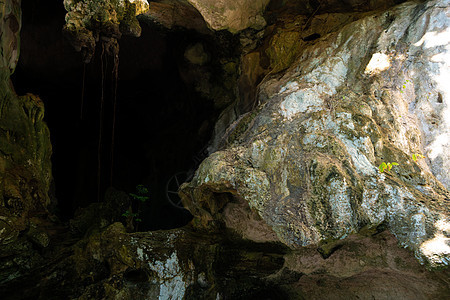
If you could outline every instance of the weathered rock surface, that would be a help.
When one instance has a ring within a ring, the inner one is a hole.
[[[228,30],[234,33],[250,27],[258,30],[263,29],[266,23],[262,15],[269,1],[270,0],[242,0],[238,1],[218,0],[188,0],[201,14],[210,27],[215,30]]]
[[[118,45],[117,40],[124,34],[138,37],[141,33],[141,28],[136,16],[144,13],[148,11],[149,5],[146,0],[97,0],[93,1],[87,0],[64,0],[64,4],[65,8],[68,12],[66,16],[66,24],[63,30],[77,51],[83,51],[83,58],[86,63],[90,62],[95,50],[96,43],[101,40],[107,52],[113,55],[118,55]]]
[[[372,1],[358,0],[348,1],[326,0],[303,1],[289,0],[280,1],[258,0],[240,0],[236,1],[228,0],[186,0],[195,7],[212,30],[227,30],[233,33],[237,33],[249,28],[257,30],[263,29],[267,22],[264,17],[265,9],[270,5],[271,12],[282,11],[291,11],[296,14],[309,15],[314,13],[364,11],[370,11],[378,9],[385,9],[399,3],[405,0],[382,0]],[[174,0],[169,0],[162,4],[155,5],[155,11],[160,10],[160,6],[170,6],[176,8],[180,7],[186,1]],[[166,15],[172,15],[169,11],[164,9]],[[188,28],[193,26],[186,24],[184,26]],[[149,15],[160,15],[150,12]],[[185,15],[180,11],[177,15]],[[179,19],[173,15],[172,19]],[[169,18],[163,17],[163,21]],[[166,21],[162,23],[172,23]],[[185,7],[188,11],[191,9]],[[186,22],[177,22],[180,24]]]
[[[382,9],[386,9],[400,3],[405,2],[405,0],[374,0],[370,1],[362,0],[340,1],[336,0],[307,0],[303,1],[289,0],[275,0],[270,3],[269,9],[275,11],[278,9],[294,12],[297,14],[307,15],[316,12],[320,13],[341,12],[357,12],[378,10]]]
[[[48,194],[51,178],[51,167],[50,163],[51,147],[48,128],[43,120],[44,110],[42,101],[36,96],[30,94],[25,96],[18,97],[15,93],[9,78],[14,71],[18,59],[19,49],[19,34],[21,21],[20,4],[16,1],[6,1],[0,8],[1,53],[0,68],[0,200],[0,243],[5,243],[17,236],[19,232],[25,229],[28,224],[28,219],[35,215],[45,214],[50,203]]]
[[[332,255],[325,259],[313,248],[304,248],[298,251],[292,251],[280,244],[246,242],[223,234],[198,232],[188,228],[165,231],[128,234],[121,223],[116,223],[103,230],[95,233],[74,245],[59,250],[58,255],[48,259],[44,268],[33,269],[26,277],[11,281],[7,286],[0,285],[5,299],[22,299],[27,296],[36,299],[46,299],[54,297],[69,299],[266,299],[324,299],[381,298],[420,299],[444,299],[449,295],[448,274],[442,272],[430,273],[413,258],[408,251],[397,247],[395,238],[387,232],[367,232],[367,236],[357,235],[333,245]]]
[[[293,61],[280,68],[276,60],[271,61],[274,72],[290,67],[276,76],[267,76],[260,88],[258,108],[239,119],[226,137],[225,148],[214,153],[202,163],[192,182],[183,189],[184,202],[196,217],[198,226],[229,225],[229,220],[235,218],[231,204],[244,202],[248,204],[248,223],[260,217],[268,236],[271,229],[276,235],[276,239],[294,249],[344,238],[366,226],[373,227],[385,222],[402,246],[409,247],[420,261],[435,267],[448,265],[450,256],[449,235],[449,154],[450,128],[446,118],[450,99],[448,88],[444,84],[448,72],[449,14],[449,0],[422,3],[408,2],[387,11],[362,15],[357,20],[337,14],[319,15],[311,23],[312,31],[317,33],[316,38],[299,40],[303,33],[292,22],[277,31],[277,35],[287,34],[298,36],[289,40],[293,51],[278,54],[281,60]],[[400,165],[382,173],[377,168],[383,163],[395,162]],[[230,226],[243,237],[252,239],[243,226]],[[425,158],[413,160],[413,154],[423,154]],[[342,23],[339,31],[329,24]],[[224,198],[223,192],[233,196]]]
[[[162,25],[168,29],[172,29],[178,27],[182,27],[188,29],[192,29],[202,33],[210,33],[206,23],[199,11],[186,1],[167,1],[155,2],[153,1],[149,3],[149,10],[140,16],[139,18],[146,22],[155,22]]]
[[[221,148],[203,162],[191,183],[185,185],[181,191],[185,203],[196,217],[190,226],[181,229],[142,233],[128,233],[120,222],[108,225],[119,218],[127,204],[126,195],[114,191],[109,203],[94,204],[71,222],[72,230],[86,237],[77,242],[72,234],[39,217],[47,214],[51,151],[47,128],[42,120],[43,106],[36,96],[17,97],[8,81],[17,61],[20,8],[16,1],[8,0],[0,5],[1,48],[0,85],[0,203],[0,287],[4,299],[352,299],[357,298],[446,299],[450,296],[449,269],[430,272],[419,261],[430,267],[445,267],[449,261],[449,222],[448,116],[449,94],[444,81],[448,72],[448,1],[430,1],[426,3],[407,3],[384,12],[357,14],[320,14],[311,19],[307,16],[289,17],[268,30],[261,48],[242,57],[240,108],[220,120],[229,124],[237,112],[252,109],[231,125],[222,140],[214,145]],[[103,12],[86,10],[88,1],[66,1],[75,23],[74,34],[81,48],[95,47],[96,35],[113,48],[125,24],[135,24],[135,9],[129,23],[117,11],[121,6],[105,6],[118,1],[89,1],[111,14],[104,19]],[[199,78],[213,58],[202,44],[194,43],[184,50],[186,63],[195,76],[185,70],[185,77]],[[223,85],[232,91],[238,63],[225,59],[221,67],[227,75]],[[230,31],[240,30],[258,18],[230,24],[240,12],[233,12],[230,18],[218,20]],[[377,167],[383,162],[400,164],[381,174]],[[224,94],[212,91],[209,84],[197,87],[210,95]],[[209,14],[219,7],[228,8],[226,2],[205,2],[214,5]],[[215,104],[221,107],[229,103],[231,96],[227,96]],[[167,26],[178,26],[182,20],[175,18]],[[137,27],[129,26],[125,31],[137,33]],[[248,11],[258,15],[262,10]]]
[[[0,3],[0,143],[0,283],[13,279],[41,263],[42,259],[35,248],[44,248],[48,246],[49,238],[45,228],[50,204],[49,191],[51,179],[51,166],[50,162],[51,150],[49,131],[43,119],[44,113],[43,102],[36,96],[30,94],[23,96],[17,96],[10,81],[10,77],[16,66],[19,54],[21,18],[20,1],[7,0]]]

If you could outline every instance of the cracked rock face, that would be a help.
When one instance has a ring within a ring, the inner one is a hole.
[[[298,49],[292,63],[277,76],[267,76],[260,89],[258,107],[237,121],[225,142],[226,147],[214,153],[202,163],[192,182],[184,186],[181,193],[185,203],[195,216],[198,227],[225,224],[231,219],[229,206],[243,201],[248,203],[248,211],[254,212],[268,226],[266,237],[273,237],[292,248],[321,244],[340,239],[366,228],[385,223],[402,246],[411,248],[420,261],[435,267],[447,265],[450,258],[449,233],[450,125],[448,121],[450,99],[448,86],[449,54],[449,0],[438,0],[420,4],[408,2],[387,11],[363,15],[355,21],[346,21],[339,30],[324,32],[314,41],[303,43]],[[398,162],[388,170],[380,173],[379,165]],[[252,239],[245,229],[233,227],[244,238]],[[328,15],[326,22],[335,22],[340,16]],[[295,30],[295,26],[286,26],[283,30]],[[226,201],[220,194],[232,195]],[[326,30],[327,26],[323,24],[317,31]],[[257,220],[250,212],[246,218]]]

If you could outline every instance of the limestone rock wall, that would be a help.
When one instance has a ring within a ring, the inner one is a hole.
[[[47,224],[55,233],[50,237],[40,229],[39,217],[47,213],[51,149],[48,130],[43,120],[43,103],[34,95],[16,96],[9,80],[16,64],[19,50],[20,9],[18,1],[7,0],[0,4],[1,53],[0,60],[0,262],[0,289],[4,298],[121,299],[318,299],[384,298],[447,299],[450,294],[448,271],[428,272],[413,256],[429,267],[445,267],[449,261],[449,125],[447,121],[449,98],[446,82],[448,70],[448,28],[449,0],[409,2],[385,11],[353,14],[335,13],[288,17],[265,32],[264,40],[251,42],[262,47],[242,57],[240,87],[256,86],[240,93],[242,106],[252,110],[239,117],[231,113],[221,126],[236,120],[214,147],[219,149],[204,161],[190,183],[184,185],[181,191],[184,202],[195,216],[191,225],[181,229],[128,234],[120,222],[109,225],[102,220],[107,213],[118,214],[126,207],[125,202],[115,202],[110,206],[96,205],[98,212],[88,210],[82,218],[71,222],[72,228],[87,236],[77,241],[71,233]],[[123,30],[131,30],[135,21],[138,6],[134,5],[129,19],[124,19],[123,1],[64,1],[69,11],[67,29],[73,33],[74,45],[90,50],[97,37],[112,48]],[[203,1],[211,5],[203,16],[216,13],[221,19],[216,28],[238,31],[247,26],[261,29],[261,18],[238,19],[235,11],[224,18],[216,10],[227,11],[232,3]],[[200,66],[210,58],[195,43],[185,56],[189,63]],[[260,16],[266,1],[255,2],[262,7],[247,12]],[[166,25],[183,26],[185,20],[175,18]],[[399,163],[380,173],[379,166],[383,163]],[[230,74],[238,67],[234,62],[229,64]],[[310,13],[315,10],[309,2],[304,8]],[[351,1],[357,9],[359,1]]]
[[[449,262],[449,169],[450,129],[447,119],[449,102],[448,89],[444,83],[448,73],[449,17],[449,0],[439,0],[422,3],[408,2],[383,12],[369,13],[351,17],[339,14],[318,15],[311,22],[315,38],[304,39],[300,26],[285,20],[285,27],[278,29],[277,34],[297,35],[288,42],[295,54],[278,52],[279,59],[272,61],[272,71],[261,84],[257,108],[241,118],[231,127],[223,149],[214,153],[203,162],[191,183],[184,186],[182,193],[185,203],[196,217],[197,225],[203,227],[225,224],[245,238],[252,239],[247,229],[228,221],[237,217],[230,207],[243,201],[248,205],[247,223],[263,220],[266,236],[276,239],[294,249],[310,245],[321,245],[343,238],[364,228],[386,224],[402,246],[411,248],[419,260],[432,266],[446,266]],[[383,163],[399,163],[388,170],[378,170]],[[287,55],[290,62],[280,68],[278,61],[285,61]]]
[[[19,56],[20,43],[19,34],[21,26],[21,16],[20,1],[12,0],[8,0],[0,2],[0,173],[0,285],[10,281],[20,276],[43,263],[42,258],[36,249],[44,248],[49,245],[49,237],[43,228],[49,215],[50,198],[49,191],[52,178],[50,157],[52,151],[49,131],[43,119],[44,113],[44,105],[39,97],[29,94],[20,97],[16,94],[10,81],[10,77],[16,66]]]
[[[21,18],[20,1],[7,0],[0,4],[0,10],[1,53],[0,60],[0,242],[2,246],[15,240],[19,233],[29,227],[29,218],[47,213],[47,209],[50,203],[50,199],[48,194],[51,181],[51,165],[50,161],[51,147],[49,131],[43,120],[44,108],[42,101],[36,96],[30,94],[23,96],[16,96],[9,78],[14,71],[19,55],[19,37]]]

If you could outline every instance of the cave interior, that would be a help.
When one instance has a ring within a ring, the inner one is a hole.
[[[139,38],[124,36],[119,41],[120,46],[119,59],[115,60],[104,51],[98,42],[92,62],[84,64],[80,53],[76,52],[62,33],[65,11],[62,3],[54,4],[44,1],[23,1],[22,6],[21,52],[19,62],[12,79],[17,95],[32,93],[38,95],[44,101],[46,109],[45,119],[51,131],[53,176],[51,195],[55,202],[54,211],[63,221],[73,218],[79,208],[105,200],[105,191],[110,187],[128,193],[134,193],[138,184],[148,188],[148,200],[139,207],[141,221],[140,230],[153,230],[175,228],[186,224],[193,218],[176,200],[168,198],[168,184],[191,175],[198,163],[203,159],[217,119],[224,107],[198,91],[193,83],[203,78],[192,78],[190,71],[192,65],[185,59],[185,49],[191,45],[201,44],[209,57],[207,66],[208,80],[220,80],[220,62],[237,56],[232,36],[224,32],[217,35],[203,34],[183,28],[167,29],[159,25],[141,22],[142,34]]]

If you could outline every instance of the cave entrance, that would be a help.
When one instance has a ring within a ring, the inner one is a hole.
[[[174,192],[174,183],[179,186],[183,174],[189,177],[198,162],[204,158],[205,148],[211,138],[214,125],[223,106],[219,107],[213,100],[200,93],[193,82],[192,74],[202,74],[190,71],[186,58],[186,49],[200,43],[207,51],[216,48],[214,37],[185,30],[168,31],[156,25],[141,24],[143,33],[140,38],[123,37],[120,41],[120,58],[117,85],[116,89],[112,58],[102,53],[101,45],[97,45],[96,53],[91,63],[83,65],[81,55],[75,52],[62,34],[65,12],[62,3],[54,4],[47,1],[26,1],[22,4],[23,20],[21,35],[21,53],[18,65],[12,80],[18,94],[32,93],[40,96],[45,103],[47,123],[50,129],[53,148],[53,175],[58,214],[65,219],[72,218],[76,209],[103,200],[106,190],[111,186],[118,190],[134,194],[137,185],[143,185],[148,188],[148,200],[140,212],[142,221],[141,230],[167,229],[185,225],[193,217],[180,204],[179,199],[167,191]],[[214,76],[214,57],[208,74]],[[114,128],[114,143],[112,133]]]

